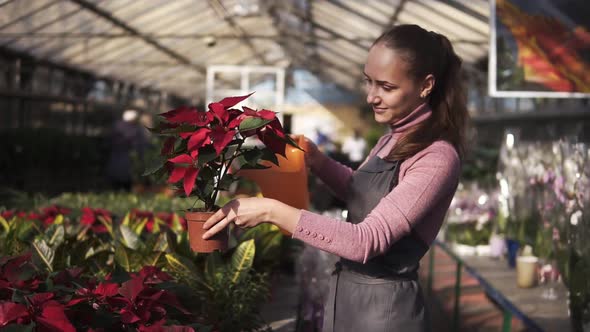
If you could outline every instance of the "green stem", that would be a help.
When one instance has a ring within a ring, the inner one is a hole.
[[[218,179],[217,183],[219,184],[219,183],[225,176],[229,170],[234,160],[240,155],[241,155],[239,151],[244,141],[242,138],[238,144],[238,145],[232,156],[226,161],[225,159],[225,155],[222,154],[222,166],[227,165],[225,169],[222,173]],[[220,188],[216,186],[213,191],[212,201],[212,205],[214,205],[218,195]]]

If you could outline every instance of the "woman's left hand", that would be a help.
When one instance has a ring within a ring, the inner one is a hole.
[[[208,230],[203,236],[204,240],[224,229],[232,222],[237,226],[241,228],[248,228],[256,226],[263,222],[271,222],[271,212],[274,200],[267,198],[261,198],[253,197],[251,198],[245,198],[235,199],[229,202],[223,207],[211,216],[205,223],[203,228]]]

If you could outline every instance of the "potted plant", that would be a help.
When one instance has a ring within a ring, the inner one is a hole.
[[[228,232],[222,232],[208,240],[201,239],[203,223],[219,208],[216,203],[219,192],[227,190],[232,183],[238,179],[236,172],[241,169],[263,169],[269,166],[260,163],[264,161],[278,164],[277,155],[285,156],[286,144],[300,148],[284,131],[274,111],[264,110],[257,111],[247,107],[236,108],[235,106],[250,96],[250,95],[225,98],[218,102],[210,103],[206,111],[201,111],[194,107],[183,106],[161,114],[161,121],[150,131],[165,138],[161,151],[163,159],[158,165],[146,171],[144,175],[159,173],[168,176],[168,182],[178,184],[177,193],[196,198],[192,208],[185,212],[188,228],[191,247],[195,252],[210,252],[216,250],[226,250]],[[204,204],[196,210],[195,205],[199,200]]]

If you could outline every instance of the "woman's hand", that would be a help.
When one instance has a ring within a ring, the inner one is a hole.
[[[232,222],[237,226],[241,228],[247,228],[254,227],[264,222],[270,222],[292,233],[295,228],[300,216],[300,210],[292,207],[273,199],[267,198],[261,198],[253,197],[236,199],[229,202],[209,218],[202,227],[208,231],[202,236],[205,240],[224,229]]]
[[[204,240],[224,229],[232,222],[237,226],[241,228],[247,228],[256,226],[262,222],[266,221],[270,221],[270,212],[272,204],[271,200],[267,198],[250,197],[246,198],[235,199],[229,202],[210,217],[202,227],[208,231],[203,235]]]
[[[304,155],[306,166],[311,167],[321,157],[322,153],[318,148],[316,144],[308,138],[302,135],[291,135],[291,138],[300,144],[301,142],[300,147],[305,151]],[[301,137],[302,143],[300,140]]]

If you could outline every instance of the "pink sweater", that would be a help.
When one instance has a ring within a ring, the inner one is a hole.
[[[405,161],[401,164],[398,184],[389,194],[384,197],[362,222],[354,224],[331,218],[303,210],[295,230],[293,236],[313,246],[347,259],[364,263],[372,257],[385,253],[395,242],[415,229],[418,234],[428,245],[435,239],[457,187],[460,173],[460,160],[454,147],[446,141],[437,141]],[[341,198],[345,195],[353,170],[323,155],[320,160],[315,160],[311,166],[313,172],[317,175],[336,193],[342,193]],[[405,130],[426,119],[432,114],[427,104],[423,104],[405,118],[393,124],[391,132],[381,137],[367,159],[376,154],[380,157],[385,157]]]

